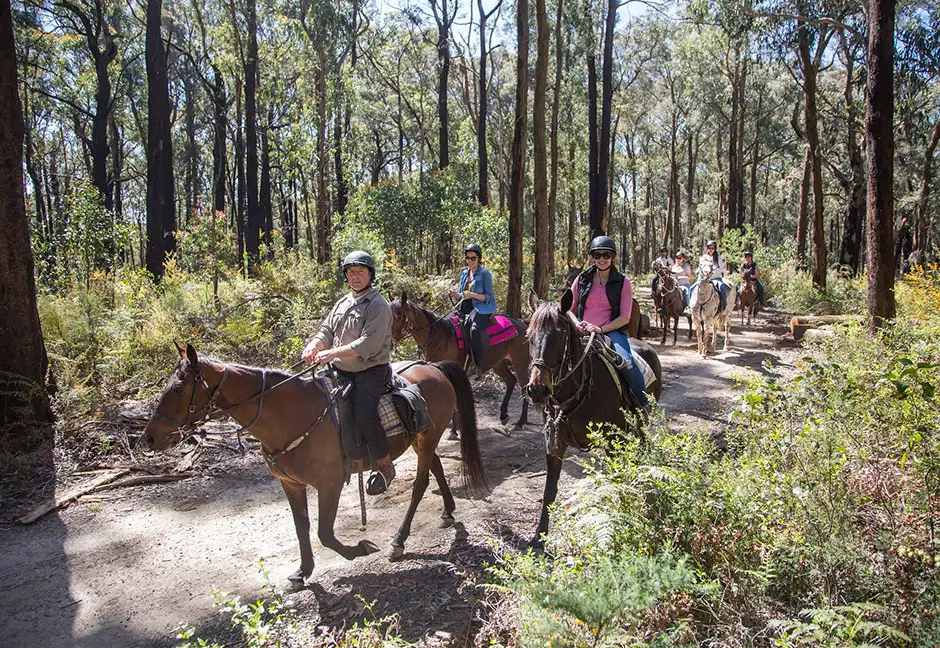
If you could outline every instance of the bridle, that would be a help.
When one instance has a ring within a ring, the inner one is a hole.
[[[236,430],[239,449],[245,449],[241,437],[242,433],[247,432],[256,424],[261,417],[266,394],[316,369],[318,365],[313,365],[269,387],[267,385],[267,369],[262,369],[260,389],[258,393],[238,403],[221,408],[217,403],[222,388],[229,374],[229,366],[225,364],[219,383],[211,391],[205,378],[201,364],[197,364],[194,370],[185,372],[187,377],[191,372],[193,379],[192,393],[186,417],[182,419],[174,419],[157,410],[153,413],[152,418],[170,425],[181,434],[180,442],[196,433],[204,424],[228,415],[235,409],[256,401],[258,405],[255,416],[252,421]],[[306,432],[286,449],[274,456],[274,460],[296,447],[326,415],[332,407],[332,399],[329,399],[324,412]],[[208,396],[206,404],[197,410],[195,406],[197,392],[200,387]],[[305,362],[301,361],[290,367],[291,371]]]
[[[407,308],[409,313],[402,313],[406,323],[400,329],[400,340],[409,336],[414,337],[417,345],[422,352],[431,344],[433,336],[433,326],[456,313],[456,309],[440,316],[429,317],[426,325],[416,328],[413,322],[412,313],[418,309],[410,304],[406,307],[403,303],[400,308],[403,310]],[[417,341],[415,334],[428,329],[432,329],[426,342],[422,344]]]

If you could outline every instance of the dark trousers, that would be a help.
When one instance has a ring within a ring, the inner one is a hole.
[[[487,329],[490,324],[491,318],[491,314],[481,314],[474,310],[469,316],[471,318],[470,327],[470,348],[472,353],[472,357],[477,368],[482,370],[486,351],[489,346],[489,335]]]
[[[388,441],[378,411],[379,397],[389,390],[391,383],[391,365],[383,364],[358,372],[348,372],[335,369],[342,381],[349,383],[350,391],[345,398],[340,399],[341,420],[351,428],[356,429],[366,444],[373,460],[378,460],[389,454]],[[361,458],[361,453],[357,456],[355,451],[345,443],[347,456],[351,459]]]

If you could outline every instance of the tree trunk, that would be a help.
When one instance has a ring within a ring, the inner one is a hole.
[[[217,66],[213,65],[213,105],[214,127],[213,150],[213,210],[219,212],[224,212],[226,201],[226,170],[227,166],[226,151],[226,139],[228,126],[227,107],[224,79],[220,70]]]
[[[550,137],[550,190],[548,202],[549,224],[549,243],[554,251],[557,219],[558,171],[559,162],[558,139],[559,116],[564,50],[562,36],[566,30],[562,30],[563,10],[563,0],[557,0],[555,23],[556,36],[555,43],[555,68]],[[555,270],[555,256],[553,252],[549,260],[549,276],[553,275]]]
[[[166,256],[175,250],[175,239],[176,223],[171,126],[171,108],[168,86],[167,58],[161,32],[162,0],[148,0],[146,15],[146,65],[148,89],[147,186],[147,269],[158,283],[162,278]]]
[[[895,314],[893,245],[892,241],[894,213],[893,169],[894,157],[893,125],[894,93],[893,83],[895,0],[871,0],[869,20],[867,106],[866,117],[866,139],[868,156],[867,239],[868,311],[871,329],[875,331],[893,319]]]
[[[440,14],[438,14],[437,0],[431,0],[432,5],[438,28],[438,40],[437,45],[439,72],[438,87],[439,150],[439,168],[443,169],[449,166],[449,121],[448,98],[448,80],[451,62],[451,55],[449,45],[449,29],[454,17],[448,10],[448,0],[440,0],[441,4]],[[457,0],[453,0],[455,6],[452,14],[456,15],[457,5]]]
[[[487,20],[490,14],[485,12],[482,0],[477,0],[477,4],[480,15],[480,41],[479,79],[477,129],[478,177],[478,200],[481,205],[489,206],[488,169],[487,144],[486,136],[488,103],[487,98],[488,85],[487,74],[487,53],[486,32]]]
[[[343,124],[342,117],[344,104],[343,100],[344,92],[338,88],[336,102],[336,111],[334,117],[334,143],[333,156],[335,180],[336,184],[335,211],[341,215],[345,213],[345,209],[348,202],[348,189],[344,174],[343,161]],[[337,74],[337,86],[341,88],[342,82],[341,75]],[[350,109],[347,102],[346,109],[348,114]]]
[[[317,262],[322,265],[329,262],[331,255],[330,245],[331,225],[326,177],[327,159],[327,104],[326,61],[325,53],[321,47],[318,51],[317,89],[318,97],[317,152]]]
[[[516,85],[513,140],[511,153],[512,163],[509,198],[510,230],[509,271],[506,312],[511,316],[521,317],[522,293],[524,201],[525,151],[526,147],[528,86],[528,57],[529,45],[528,0],[517,0],[516,29],[517,37]]]
[[[186,163],[184,178],[184,207],[183,218],[179,220],[183,225],[188,225],[193,215],[199,191],[197,184],[198,167],[196,137],[195,114],[195,83],[193,77],[194,72],[188,64],[184,67],[184,77],[183,81],[185,112],[185,128],[186,142],[184,153]]]
[[[579,257],[577,249],[577,213],[575,187],[574,182],[568,182],[568,188],[569,200],[568,211],[567,246],[567,263],[571,268],[579,263]],[[568,159],[567,169],[570,178],[573,175],[575,167],[575,139],[571,138],[569,142]]]
[[[933,175],[933,157],[940,138],[940,119],[934,124],[931,137],[926,148],[919,199],[917,209],[914,249],[921,251],[922,262],[926,263],[926,256],[929,249],[928,239],[930,230],[930,192]]]
[[[249,273],[254,272],[260,260],[260,236],[263,218],[260,207],[258,189],[259,160],[258,150],[259,146],[257,108],[258,52],[256,0],[246,0],[246,20],[249,40],[244,70],[245,74],[245,84],[246,162],[247,217],[246,221],[245,242],[248,269]]]
[[[535,83],[533,101],[533,133],[534,189],[535,196],[534,227],[535,251],[533,285],[535,291],[543,300],[548,297],[549,279],[549,257],[554,253],[549,236],[549,228],[546,123],[546,100],[549,40],[546,0],[536,0],[537,55],[535,71]]]
[[[589,206],[588,210],[589,238],[593,238],[604,233],[600,218],[599,195],[599,152],[600,146],[597,119],[597,90],[596,57],[592,52],[587,58],[588,78],[588,108],[589,142],[588,164],[589,178]]]
[[[236,116],[237,122],[235,140],[235,160],[236,190],[234,214],[237,233],[237,266],[247,271],[245,264],[246,248],[245,244],[247,224],[246,219],[246,194],[247,190],[245,174],[245,148],[243,136],[242,100],[242,79],[236,79]]]
[[[716,239],[722,238],[726,212],[727,214],[727,191],[725,185],[725,179],[723,173],[722,143],[721,128],[716,128],[716,167],[718,171],[719,180],[718,195],[718,202]]]
[[[613,87],[612,73],[613,61],[613,45],[617,12],[620,0],[608,0],[604,42],[604,57],[602,65],[602,94],[600,136],[598,148],[597,183],[597,200],[595,204],[596,213],[591,218],[592,238],[596,227],[600,234],[607,231],[607,207],[606,203],[607,195],[608,169],[610,162],[610,152],[612,117]]]
[[[267,259],[272,259],[274,252],[272,245],[273,224],[270,155],[269,128],[271,113],[269,110],[269,118],[266,123],[261,129],[261,166],[259,192],[259,207],[262,236],[262,241],[266,249],[265,253]]]
[[[812,167],[812,161],[811,150],[808,144],[805,147],[805,152],[800,189],[797,229],[797,260],[800,265],[804,266],[806,262],[806,253],[807,233],[809,221],[808,213],[809,207],[809,194],[811,185]]]
[[[811,162],[811,174],[813,193],[813,234],[814,262],[813,283],[818,288],[824,288],[826,284],[827,263],[824,212],[824,198],[822,184],[822,162],[818,126],[817,95],[817,84],[818,64],[810,52],[809,27],[804,21],[799,21],[798,51],[803,75],[803,86],[806,103],[804,113],[806,134]]]
[[[33,259],[23,191],[23,161],[24,121],[19,96],[11,6],[9,0],[0,1],[0,276],[4,277],[0,284],[0,375],[3,397],[0,401],[0,446],[5,452],[31,450],[51,436],[52,428],[45,428],[43,434],[33,435],[30,424],[52,421],[45,386],[47,363],[36,299]]]

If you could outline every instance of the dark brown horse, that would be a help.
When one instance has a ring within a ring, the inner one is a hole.
[[[452,361],[464,366],[467,361],[467,344],[463,349],[459,348],[450,314],[439,316],[409,300],[405,292],[391,302],[393,317],[392,338],[397,342],[410,335],[414,338],[424,358],[429,361]],[[529,366],[529,351],[525,336],[527,324],[523,321],[513,318],[508,318],[517,330],[517,335],[504,342],[488,346],[484,356],[483,371],[493,370],[505,384],[506,389],[500,408],[500,422],[505,425],[508,421],[508,404],[514,389],[520,379],[524,378]],[[527,424],[528,401],[523,398],[522,411],[516,426]]]
[[[533,359],[526,391],[535,402],[544,405],[547,471],[540,518],[532,544],[539,547],[543,533],[547,533],[549,520],[548,509],[555,499],[565,451],[570,444],[581,449],[589,448],[588,427],[591,423],[604,424],[604,428],[629,429],[641,434],[641,424],[635,399],[627,386],[620,387],[620,377],[609,370],[602,358],[598,339],[583,350],[581,336],[568,314],[573,302],[572,291],[566,290],[559,302],[540,302],[534,294],[529,297],[534,311],[529,326],[530,353]],[[658,399],[662,389],[662,368],[657,355],[650,345],[632,338],[630,345],[648,364],[657,378],[647,391]]]
[[[661,344],[665,344],[670,322],[671,319],[673,323],[673,345],[677,342],[678,319],[685,314],[685,299],[683,293],[670,269],[662,265],[657,264],[656,271],[659,278],[654,296],[654,303],[659,303],[660,317],[662,328]],[[692,320],[691,313],[687,314],[689,329],[688,337],[692,338]]]
[[[212,358],[199,357],[191,344],[180,350],[180,360],[142,437],[148,447],[162,450],[183,439],[191,428],[208,419],[228,414],[261,443],[262,453],[273,475],[279,479],[290,504],[300,549],[301,562],[298,570],[289,576],[290,581],[302,582],[311,574],[315,564],[310,541],[306,486],[313,486],[318,495],[318,537],[322,544],[350,560],[379,550],[373,543],[363,540],[351,547],[337,540],[333,527],[346,474],[340,439],[333,422],[333,405],[317,379],[306,378],[289,380],[290,376],[282,371],[222,363]],[[400,375],[419,386],[434,425],[411,440],[405,433],[389,438],[391,457],[397,458],[411,446],[419,458],[408,511],[392,542],[391,559],[402,556],[415,512],[428,486],[430,472],[436,478],[444,504],[442,526],[452,526],[455,503],[436,450],[441,435],[456,410],[461,431],[461,452],[464,471],[471,488],[484,483],[484,470],[477,442],[476,416],[469,382],[461,367],[451,362],[411,365]],[[354,464],[351,471],[360,472],[365,466]]]
[[[756,282],[750,274],[744,274],[740,289],[738,293],[738,305],[741,310],[741,325],[744,326],[745,320],[745,310],[747,314],[747,325],[750,326],[752,320],[752,316],[756,316],[758,308],[758,298],[756,288]]]

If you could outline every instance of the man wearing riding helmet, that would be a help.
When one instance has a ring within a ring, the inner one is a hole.
[[[613,347],[626,363],[620,370],[644,411],[648,413],[649,405],[643,374],[633,359],[626,331],[631,315],[633,301],[632,288],[629,280],[614,267],[613,260],[616,255],[616,245],[611,237],[602,235],[594,238],[589,246],[593,264],[579,275],[572,286],[573,298],[572,310],[578,329],[584,334],[596,333],[605,334],[610,338]]]
[[[388,442],[378,411],[379,397],[388,390],[391,380],[390,356],[392,347],[392,313],[388,300],[373,287],[375,268],[372,257],[364,251],[352,251],[344,258],[342,268],[345,281],[349,284],[351,291],[338,300],[324,320],[318,333],[304,349],[303,360],[319,365],[330,362],[341,379],[351,384],[351,393],[345,400],[349,407],[344,407],[344,420],[352,419],[366,443],[375,468],[369,478],[367,490],[371,496],[385,492],[395,476],[395,467],[390,458]]]
[[[496,311],[492,274],[482,266],[482,247],[474,243],[465,247],[465,258],[466,266],[463,270],[458,285],[458,291],[451,293],[452,298],[461,299],[459,310],[470,323],[469,331],[471,356],[477,375],[481,375],[486,350],[489,346],[489,336],[487,331],[492,315]]]
[[[726,309],[728,286],[723,280],[724,274],[726,269],[723,257],[719,254],[716,240],[709,240],[706,244],[706,250],[699,260],[699,268],[708,263],[712,268],[710,278],[719,292],[720,300],[720,310]],[[689,292],[690,296],[701,281],[701,277],[696,283],[691,286]]]

